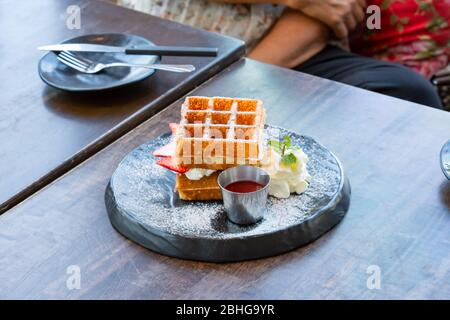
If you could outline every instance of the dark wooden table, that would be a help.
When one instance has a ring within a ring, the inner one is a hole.
[[[287,70],[245,60],[235,64],[197,89],[191,94],[251,97],[263,98],[268,111],[267,122],[312,136],[329,148],[340,158],[352,184],[352,202],[348,214],[337,227],[310,245],[276,257],[239,263],[215,264],[179,260],[153,253],[127,240],[112,228],[106,214],[103,198],[106,185],[116,166],[129,151],[168,130],[167,124],[178,119],[181,100],[175,103],[33,196],[0,217],[0,298],[62,298],[66,299],[127,298],[210,298],[215,299],[250,298],[279,299],[342,298],[346,299],[397,298],[450,298],[450,232],[450,182],[445,179],[439,167],[438,158],[440,147],[450,136],[450,114],[415,104]],[[81,272],[81,289],[71,291],[66,287],[67,267],[77,265]],[[369,290],[366,284],[371,271],[378,266],[381,273],[381,288]]]
[[[1,62],[0,73],[0,213],[11,207],[108,144],[241,57],[244,52],[243,43],[237,40],[198,30],[110,4],[96,1],[51,0],[25,1],[1,0],[0,5],[0,41],[2,45],[0,51]],[[83,34],[113,32],[126,33],[140,35],[162,45],[193,45],[218,47],[220,51],[218,58],[163,57],[162,63],[193,63],[199,70],[192,74],[179,74],[159,71],[153,76],[131,87],[104,94],[69,94],[48,87],[40,79],[37,72],[37,64],[43,52],[36,50],[36,46],[54,43]],[[81,30],[71,30],[66,27],[66,10],[69,5],[79,5],[81,9]]]

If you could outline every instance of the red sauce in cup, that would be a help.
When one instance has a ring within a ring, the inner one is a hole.
[[[242,193],[247,193],[254,192],[263,188],[264,187],[263,185],[253,181],[245,180],[241,180],[243,181],[237,181],[229,184],[224,188],[227,190],[231,192]]]

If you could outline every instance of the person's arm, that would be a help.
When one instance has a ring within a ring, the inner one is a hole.
[[[285,5],[286,0],[211,0],[209,1],[222,3],[239,4],[268,4],[268,3],[272,4],[281,5]],[[299,0],[302,1],[304,0]]]
[[[282,5],[295,10],[298,10],[309,16],[322,22],[332,29],[336,37],[340,39],[344,39],[348,36],[349,32],[355,28],[365,17],[366,0],[212,0],[210,1],[236,4],[240,4],[244,3],[249,4],[254,4],[269,3],[278,5]]]
[[[326,46],[329,36],[329,31],[326,25],[305,15],[299,11],[286,9],[280,18],[268,33],[253,50],[249,55],[250,58],[264,62],[288,68],[292,68],[300,64],[319,52]]]

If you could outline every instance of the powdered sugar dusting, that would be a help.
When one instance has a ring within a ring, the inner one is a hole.
[[[133,151],[120,163],[111,180],[111,188],[117,202],[117,206],[137,220],[144,226],[165,233],[191,238],[206,238],[223,239],[238,238],[261,235],[278,231],[303,222],[332,201],[342,186],[343,173],[338,160],[325,148],[309,137],[299,135],[277,127],[267,126],[265,139],[281,136],[288,134],[293,144],[301,146],[309,157],[308,170],[312,177],[311,183],[306,191],[300,195],[293,194],[287,199],[280,199],[269,197],[267,212],[263,220],[255,225],[247,226],[238,226],[228,221],[221,202],[188,202],[179,199],[177,194],[173,190],[175,182],[175,174],[170,171],[155,164],[155,159],[151,152],[171,141],[169,133],[159,137]]]

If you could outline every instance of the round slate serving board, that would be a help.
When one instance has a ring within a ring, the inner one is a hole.
[[[287,199],[277,199],[269,196],[267,212],[263,220],[256,224],[248,226],[240,226],[228,221],[221,202],[191,202],[180,200],[174,191],[175,173],[156,165],[152,151],[170,142],[170,134],[165,134],[135,149],[123,159],[114,173],[106,189],[105,200],[108,213],[112,225],[123,235],[147,248],[165,255],[186,259],[214,262],[228,262],[267,257],[288,251],[315,240],[334,226],[343,218],[349,207],[350,201],[350,186],[339,161],[331,152],[311,138],[271,126],[266,126],[265,139],[290,135],[293,144],[300,145],[309,157],[308,170],[312,177],[310,185],[302,195],[293,194]]]

